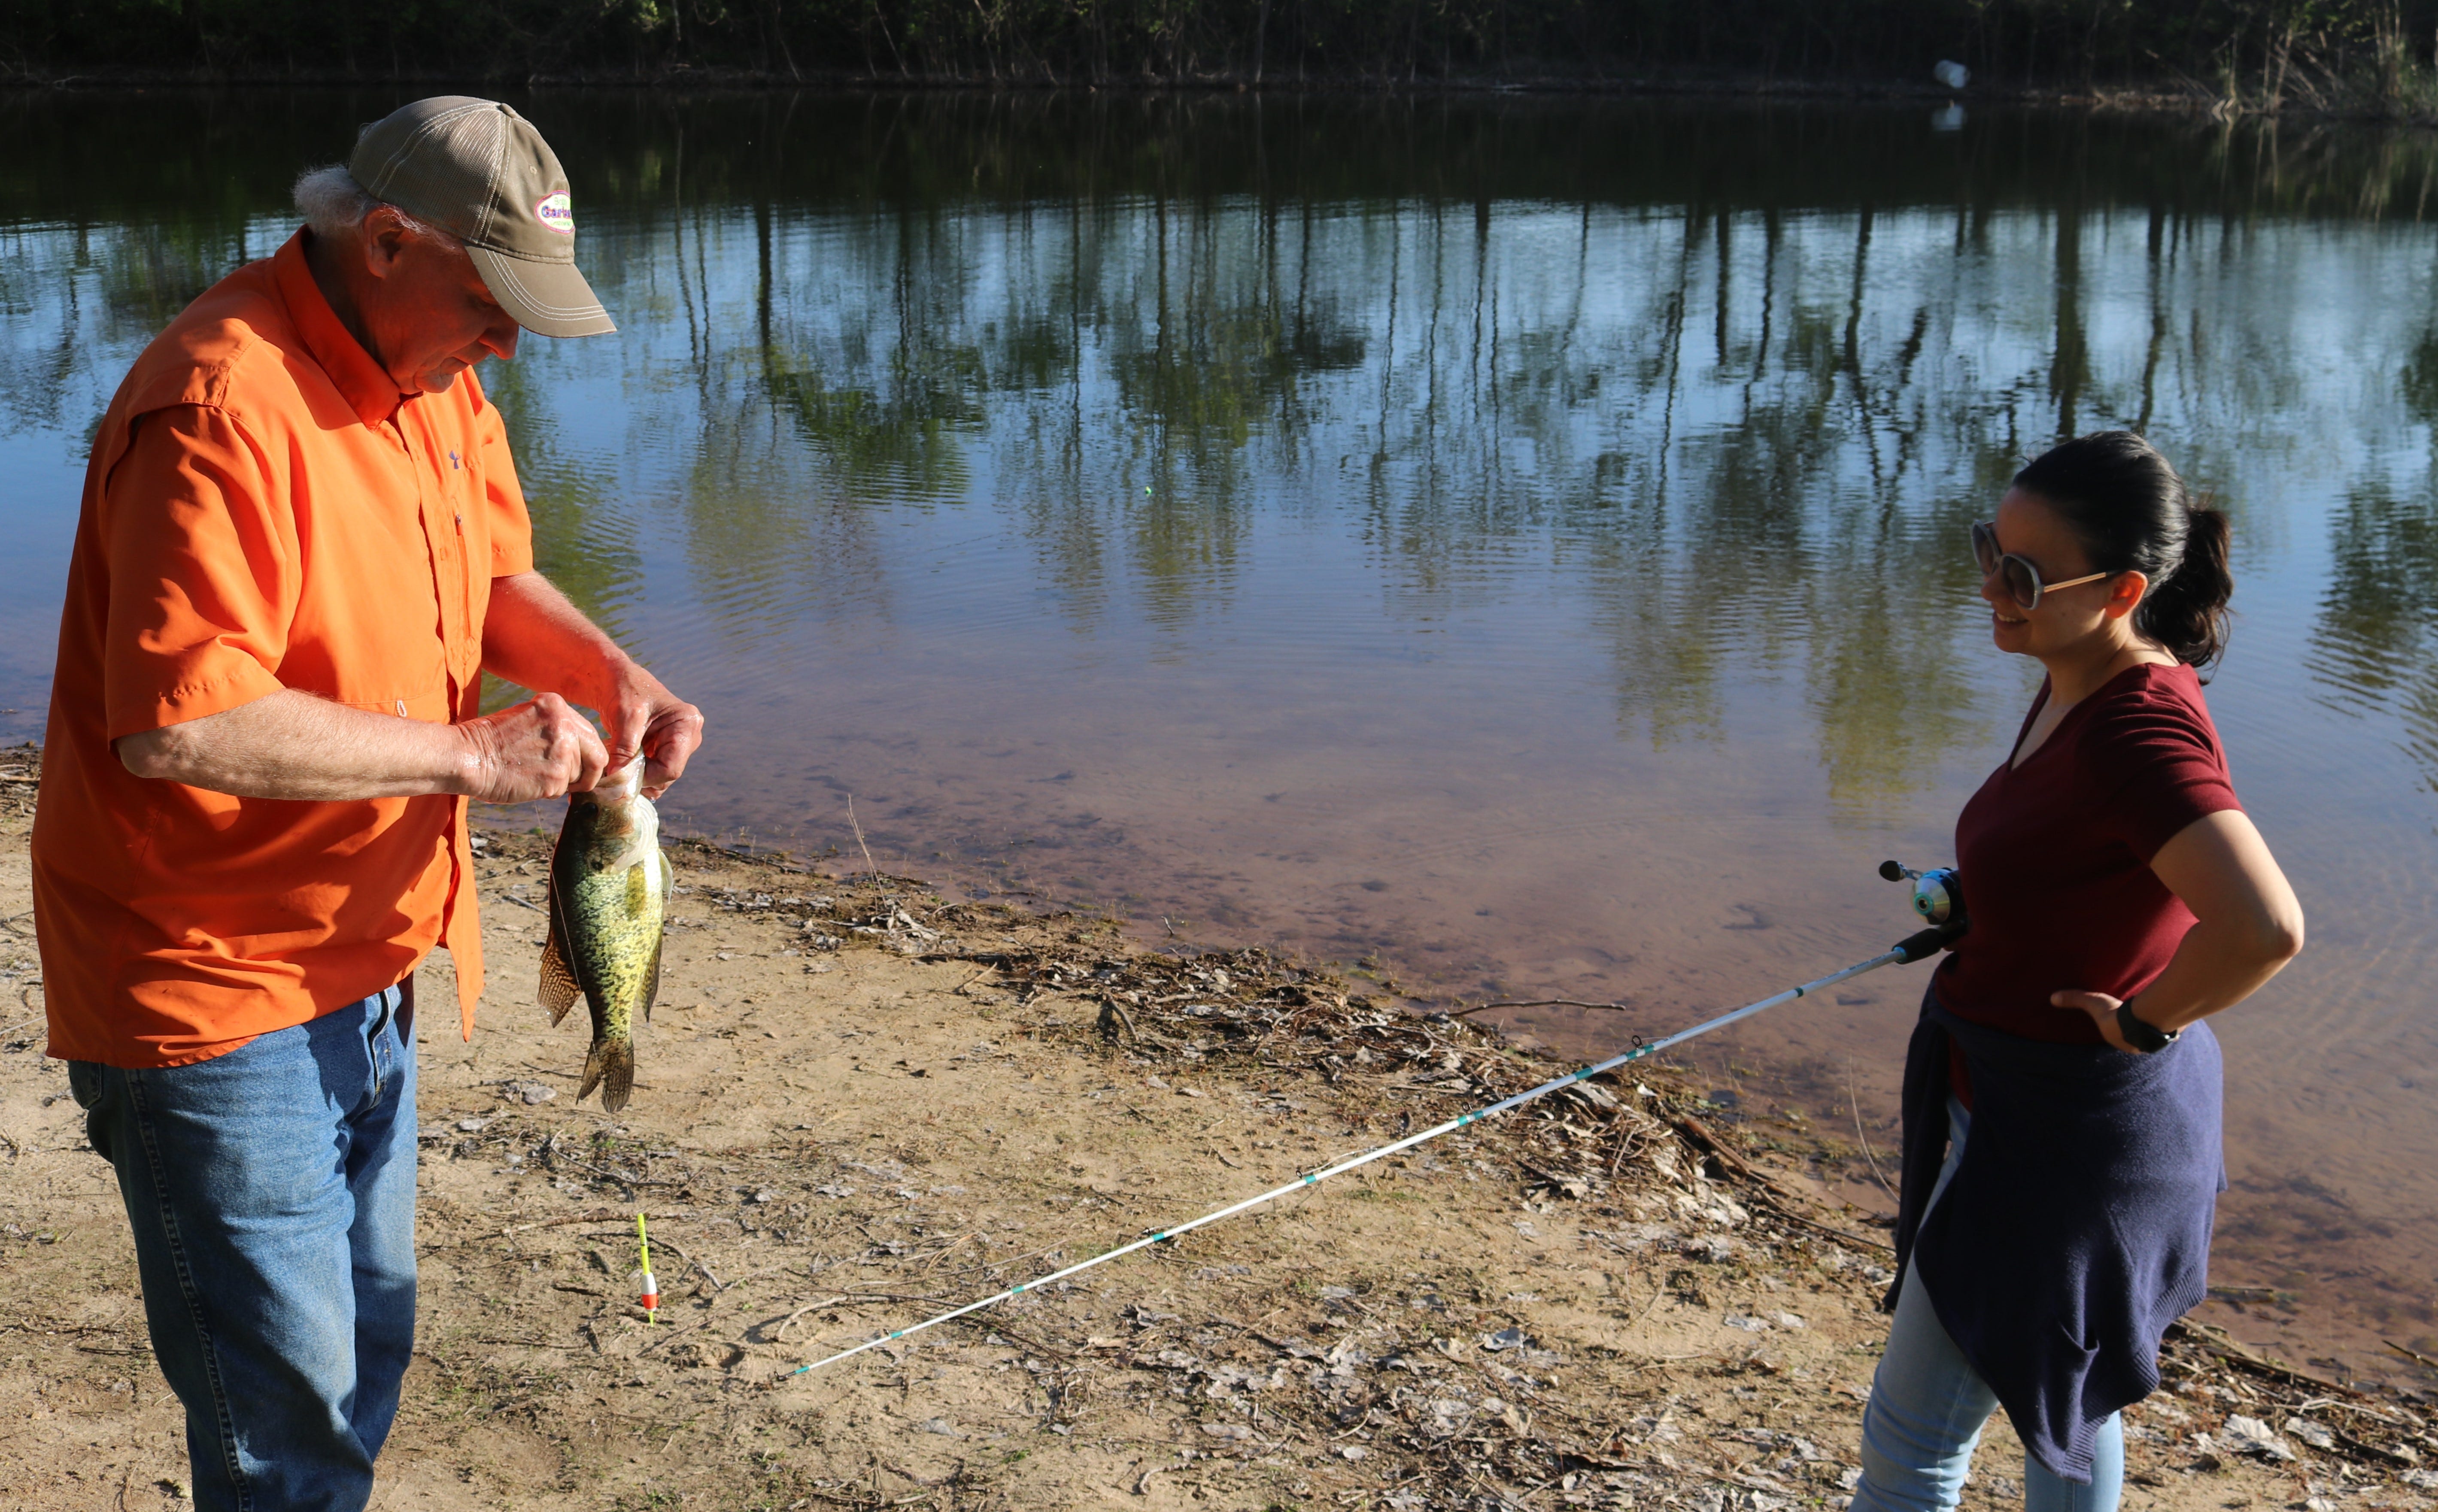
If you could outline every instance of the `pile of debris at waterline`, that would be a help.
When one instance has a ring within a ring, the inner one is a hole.
[[[1538,1490],[1569,1503],[1669,1501],[1751,1512],[1842,1496],[1851,1483],[1859,1394],[1790,1370],[1773,1343],[1799,1329],[1802,1289],[1873,1300],[1890,1280],[1885,1242],[1863,1214],[1827,1207],[1754,1163],[1741,1132],[1670,1068],[1644,1063],[1385,1162],[1422,1175],[1513,1184],[1523,1212],[1569,1216],[1587,1247],[1625,1259],[1640,1319],[1666,1303],[1725,1312],[1751,1344],[1678,1358],[1652,1357],[1522,1325],[1497,1296],[1444,1276],[1349,1273],[1350,1285],[1280,1289],[1245,1299],[1305,1320],[1263,1324],[1129,1305],[1115,1333],[1065,1315],[1074,1282],[1048,1289],[1035,1313],[983,1312],[960,1326],[1026,1374],[1048,1428],[1070,1433],[1086,1405],[1114,1398],[1117,1378],[1149,1378],[1171,1411],[1192,1414],[1202,1444],[1143,1483],[1214,1457],[1258,1464],[1290,1445],[1325,1457],[1329,1476],[1303,1467],[1313,1495],[1392,1506],[1507,1506]],[[1404,1011],[1324,971],[1256,950],[1166,953],[1131,942],[1105,918],[945,900],[910,878],[822,875],[786,860],[692,841],[679,847],[684,898],[767,925],[769,950],[819,974],[842,951],[877,950],[971,967],[958,992],[998,1000],[984,1014],[1179,1098],[1228,1099],[1341,1123],[1340,1157],[1548,1080],[1555,1064],[1458,1019]],[[2198,1326],[2178,1330],[2163,1360],[2167,1389],[2129,1415],[2133,1478],[2152,1486],[2252,1462],[2290,1471],[2305,1501],[2409,1507],[2433,1485],[2421,1461],[2436,1445],[2415,1400],[2311,1377]],[[736,1193],[737,1222],[768,1226],[799,1186],[846,1215],[854,1192],[804,1150],[721,1151],[715,1175],[706,1157],[631,1145],[573,1150],[515,1109],[534,1089],[520,1087],[484,1142],[629,1204],[672,1193],[703,1215],[706,1191]],[[941,1287],[938,1253],[892,1241],[856,1255],[857,1282],[711,1347],[738,1373],[727,1385],[768,1387],[775,1378],[730,1348],[802,1339],[786,1329],[810,1310],[834,1329],[869,1324],[852,1305],[887,1297],[900,1324],[1084,1257],[1064,1251],[975,1265]],[[859,1482],[811,1479],[802,1494],[842,1505],[912,1504]],[[990,1477],[965,1473],[922,1491],[936,1505],[975,1504]],[[1773,1146],[1812,1141],[1826,1159],[1851,1157],[1829,1140],[1771,1129]],[[494,839],[501,860],[547,850],[547,837]],[[857,1178],[885,1187],[910,1174],[873,1167]],[[1190,1264],[1157,1249],[1141,1264]]]
[[[0,748],[0,818],[24,816],[31,813],[39,788],[42,767],[42,749],[37,744],[26,743],[15,747]]]

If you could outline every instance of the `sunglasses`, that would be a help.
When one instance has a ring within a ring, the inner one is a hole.
[[[2023,555],[2003,552],[1994,531],[1994,522],[1975,522],[1970,526],[1973,554],[1983,576],[1997,574],[2006,594],[2028,614],[2037,608],[2044,592],[2084,585],[2116,575],[2110,572],[2095,572],[2056,583],[2044,584],[2037,567]]]

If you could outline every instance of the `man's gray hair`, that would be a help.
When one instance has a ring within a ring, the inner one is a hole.
[[[373,210],[385,204],[363,188],[344,165],[332,164],[306,170],[295,182],[292,195],[295,207],[317,236],[343,237],[352,235]],[[397,212],[412,232],[455,245],[456,237],[393,204],[388,206]]]

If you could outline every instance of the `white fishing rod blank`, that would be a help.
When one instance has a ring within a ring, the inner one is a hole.
[[[1721,1029],[1762,1011],[1888,965],[1915,962],[1948,947],[1964,930],[1960,907],[1955,917],[1920,931],[1876,957],[1756,1001],[1711,1019],[1549,1081],[1532,1088],[1175,1226],[1157,1231],[1092,1257],[800,1366],[771,1382],[792,1379],[989,1308],[1108,1262],[1289,1195],[1313,1188],[1330,1179]]]

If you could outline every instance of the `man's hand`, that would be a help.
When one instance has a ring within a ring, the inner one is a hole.
[[[644,797],[656,799],[682,775],[688,758],[700,746],[704,722],[700,710],[672,694],[653,675],[629,659],[617,681],[615,700],[601,711],[607,734],[609,770],[622,770],[640,754],[647,760],[641,785]]]
[[[556,694],[546,693],[504,711],[454,726],[471,755],[456,790],[476,801],[506,804],[550,798],[592,787],[615,765],[590,722]]]
[[[640,754],[647,760],[641,789],[655,799],[680,776],[701,741],[704,722],[700,711],[672,694],[654,676],[633,660],[540,573],[528,571],[493,578],[484,631],[485,668],[524,687],[559,689],[571,700],[599,712],[607,735],[610,769],[622,769]]]
[[[343,801],[443,794],[466,796],[486,802],[522,802],[592,786],[608,767],[608,753],[589,722],[556,694],[547,694],[496,714],[453,725],[416,721],[348,707],[291,689],[211,715],[122,737],[115,744],[121,763],[138,778],[168,781],[238,797],[309,801]]]

